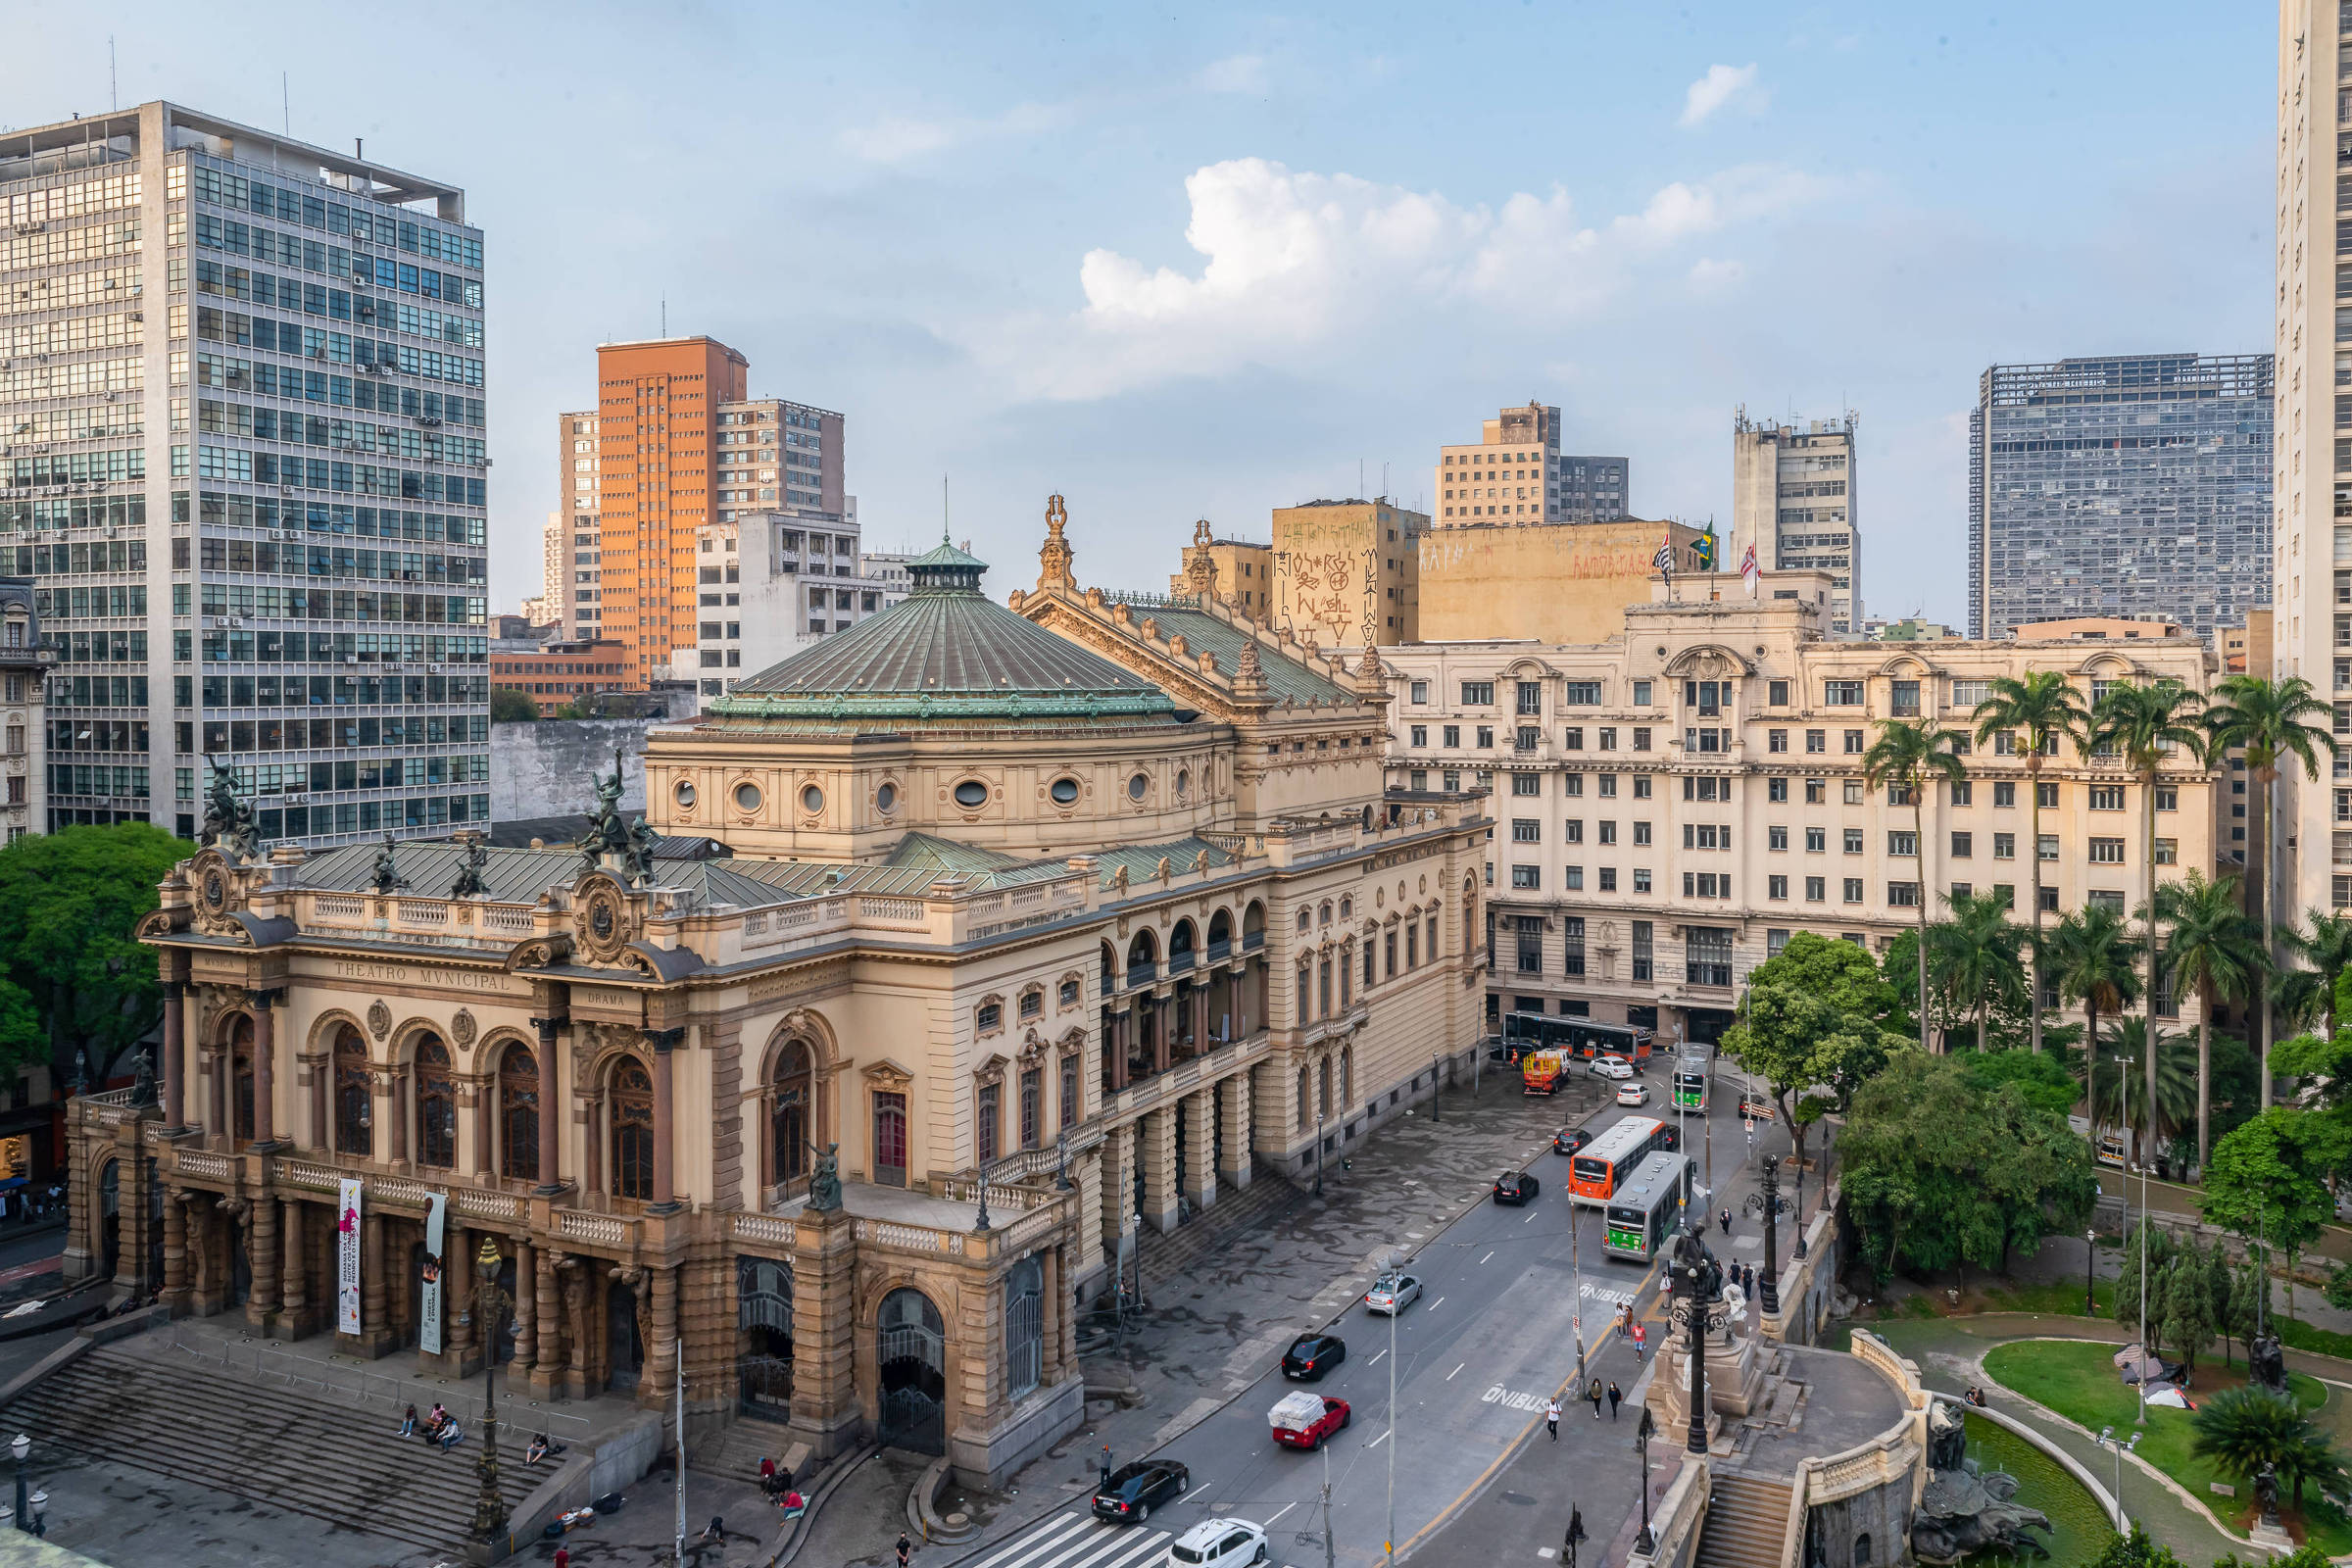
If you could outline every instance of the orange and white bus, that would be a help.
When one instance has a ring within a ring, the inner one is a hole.
[[[1603,1206],[1652,1152],[1671,1150],[1678,1140],[1672,1126],[1653,1117],[1627,1116],[1572,1156],[1570,1190],[1574,1201]]]

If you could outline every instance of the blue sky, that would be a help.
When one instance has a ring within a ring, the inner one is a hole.
[[[2275,23],[2268,8],[2152,4],[1954,8],[1531,3],[1450,8],[633,7],[316,6],[220,27],[177,8],[18,2],[0,67],[0,106],[20,125],[106,107],[111,32],[124,104],[159,96],[274,128],[286,72],[295,134],[463,184],[487,240],[495,604],[537,589],[539,525],[557,491],[552,415],[591,400],[595,342],[670,330],[711,332],[750,357],[754,389],[844,411],[850,481],[873,543],[937,537],[942,474],[952,475],[955,530],[998,565],[993,590],[1030,579],[1047,493],[1066,494],[1082,580],[1144,587],[1163,581],[1195,517],[1263,539],[1271,507],[1365,487],[1426,503],[1435,450],[1531,394],[1563,407],[1568,451],[1628,455],[1637,514],[1729,520],[1731,415],[1860,413],[1864,593],[1872,612],[1965,621],[1965,416],[1986,364],[2125,351],[2251,352],[2268,347]]]

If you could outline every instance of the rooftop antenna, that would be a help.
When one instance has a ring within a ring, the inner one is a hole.
[[[942,489],[943,493],[943,520],[942,543],[947,544],[950,539],[949,475],[943,471]]]
[[[666,339],[666,297],[664,292],[661,297],[660,333],[662,338]]]
[[[355,162],[364,162],[364,137],[355,136]]]
[[[281,71],[281,110],[284,133],[290,135],[290,89],[287,72]]]
[[[1384,461],[1383,471],[1383,484],[1381,494],[1384,499],[1389,495],[1389,465]]]

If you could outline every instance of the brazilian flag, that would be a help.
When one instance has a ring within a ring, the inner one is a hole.
[[[1713,571],[1716,567],[1718,553],[1716,538],[1711,529],[1690,544],[1690,548],[1697,563],[1697,569],[1701,571]]]

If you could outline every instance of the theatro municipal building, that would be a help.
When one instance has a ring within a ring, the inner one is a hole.
[[[1465,1058],[1483,1030],[1485,796],[1383,789],[1388,683],[1371,654],[1355,668],[1224,605],[1204,556],[1174,599],[1080,588],[1054,497],[1036,588],[990,600],[982,563],[945,543],[913,564],[909,598],[744,683],[690,726],[654,732],[647,751],[648,824],[620,816],[611,779],[585,845],[500,849],[473,840],[305,852],[256,843],[249,808],[219,783],[200,854],[174,870],[141,935],[159,950],[170,1002],[155,1084],[75,1101],[70,1276],[102,1273],[185,1314],[238,1314],[254,1333],[465,1372],[484,1356],[460,1269],[445,1292],[427,1281],[496,1241],[514,1302],[511,1375],[543,1398],[627,1391],[660,1407],[682,1366],[691,1422],[766,1419],[822,1454],[862,1437],[948,1456],[967,1479],[999,1479],[1082,1421],[1075,1327],[1133,1266],[1138,1228],[1172,1231],[1253,1180],[1295,1180],[1431,1091],[1436,1058]]]

